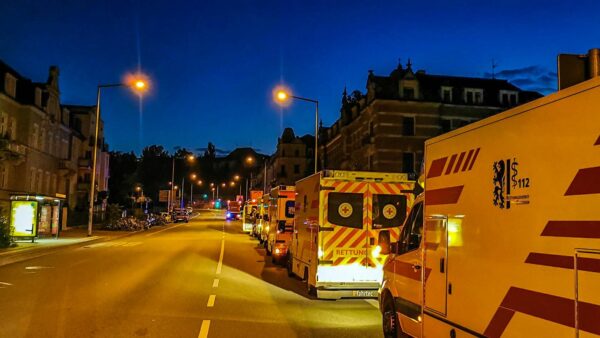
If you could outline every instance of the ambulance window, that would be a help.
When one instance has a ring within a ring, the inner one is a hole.
[[[285,217],[288,218],[292,218],[294,217],[295,207],[295,201],[291,200],[287,200],[285,204]]]
[[[407,199],[405,195],[383,195],[375,194],[373,197],[373,205],[372,209],[373,217],[373,229],[389,228],[394,227],[398,227],[402,225],[406,218],[407,203]]]
[[[402,254],[413,250],[418,249],[422,236],[423,222],[423,218],[422,203],[417,203],[412,209],[410,213],[400,236],[398,247],[398,254]]]
[[[363,194],[359,193],[352,193],[330,192],[328,195],[328,200],[327,217],[329,222],[335,225],[343,226],[360,229],[363,229]]]

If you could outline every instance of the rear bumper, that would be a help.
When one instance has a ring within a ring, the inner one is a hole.
[[[352,285],[343,284],[337,285],[333,284],[329,284],[326,286],[323,285],[317,286],[317,297],[320,299],[333,299],[335,300],[343,298],[369,298],[378,299],[378,293],[379,283],[360,283],[362,284]]]
[[[253,227],[253,224],[251,223],[246,223],[244,222],[242,226],[242,231],[245,232],[251,232]]]

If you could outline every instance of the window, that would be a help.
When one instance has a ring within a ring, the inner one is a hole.
[[[372,137],[374,136],[374,125],[373,121],[369,121],[369,136]]]
[[[4,164],[0,164],[0,188],[6,188],[8,183],[8,166]]]
[[[51,181],[51,176],[49,172],[45,172],[44,184],[43,191],[44,193],[48,193],[50,189]]]
[[[373,160],[373,156],[372,154],[368,156],[368,170],[373,170],[374,166]]]
[[[282,150],[282,157],[283,157],[287,156],[285,154],[285,150]]]
[[[37,148],[38,146],[38,140],[39,136],[38,134],[39,132],[39,128],[38,124],[34,123],[32,129],[31,140],[31,144],[29,145],[33,148]]]
[[[352,193],[330,192],[328,195],[327,220],[331,223],[335,225],[361,229],[363,228],[363,194],[359,193]]]
[[[39,148],[42,151],[46,151],[46,130],[45,128],[41,128]]]
[[[294,218],[295,210],[295,201],[293,200],[289,200],[285,202],[285,217],[288,218]]]
[[[464,93],[464,102],[468,104],[482,104],[483,102],[483,89],[469,88],[465,88]]]
[[[452,87],[442,86],[441,89],[441,97],[443,102],[452,102]]]
[[[55,194],[57,191],[57,176],[56,174],[52,174],[50,192],[51,194]]]
[[[36,184],[35,191],[39,193],[41,193],[41,192],[43,188],[43,171],[40,169],[38,169],[36,180]]]
[[[516,91],[504,90],[500,90],[499,96],[500,102],[501,105],[510,106],[514,106],[518,104],[518,92]]]
[[[414,136],[415,134],[415,118],[413,117],[403,117],[403,122],[402,120],[403,126],[403,135],[406,136]]]
[[[287,175],[286,174],[286,170],[285,165],[281,165],[280,170],[280,174],[283,176]]]
[[[406,218],[407,210],[407,199],[405,195],[391,195],[373,194],[373,205],[372,209],[373,215],[373,228],[377,229],[386,228],[397,227],[401,226]]]
[[[296,164],[294,166],[294,172],[295,174],[299,174],[300,172],[300,165]]]
[[[54,155],[54,136],[53,132],[50,131],[49,133],[48,140],[48,152],[52,155]]]
[[[295,155],[295,157],[299,157],[300,155],[300,151],[296,149],[294,153]]]
[[[10,140],[16,140],[17,126],[17,121],[15,117],[10,117],[8,121],[9,122],[8,127],[8,135],[7,135]]]
[[[410,152],[405,152],[404,154],[403,152],[402,163],[402,172],[405,173],[413,173],[414,171],[414,153]]]
[[[415,92],[414,88],[409,87],[405,87],[404,89],[403,87],[403,97],[404,99],[413,100],[415,97]]]
[[[5,83],[4,87],[7,94],[15,99],[16,95],[16,81],[17,81],[15,77],[8,73],[6,73],[5,78]]]
[[[3,112],[1,113],[0,114],[0,137],[4,137],[8,132],[9,117],[7,113]]]
[[[419,248],[420,242],[422,237],[423,223],[423,216],[422,203],[417,203],[412,209],[404,227],[403,227],[398,244],[398,254],[402,254]]]

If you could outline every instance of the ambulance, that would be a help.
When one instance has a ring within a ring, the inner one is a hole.
[[[294,205],[295,201],[295,187],[282,185],[274,188],[270,191],[270,202],[268,210],[268,221],[265,227],[266,238],[265,242],[266,254],[272,256],[274,263],[284,262],[287,256],[289,244],[291,242],[295,209]]]
[[[262,197],[262,191],[250,191],[250,199],[245,203],[242,214],[242,232],[251,233],[253,225],[256,219],[256,216],[258,212],[258,207],[259,201]]]
[[[268,207],[270,202],[270,198],[268,194],[266,194],[261,197],[258,207],[258,212],[254,226],[252,232],[253,236],[257,238],[262,245],[266,236],[264,236],[263,231],[265,221],[268,221]]]
[[[381,248],[378,244],[378,233],[387,228],[394,239],[398,239],[399,229],[412,205],[413,199],[414,181],[409,180],[407,174],[327,170],[315,174],[297,182],[296,189],[294,228],[287,265],[288,275],[295,275],[306,281],[309,293],[314,294],[319,298],[328,299],[376,297],[382,278],[382,264],[385,258],[380,252]]]
[[[387,231],[380,234],[381,252],[390,254],[384,266],[384,278],[380,291],[379,302],[383,320],[383,330],[386,337],[600,337],[600,78],[595,78],[426,141],[425,150],[424,193],[416,200],[397,241]]]

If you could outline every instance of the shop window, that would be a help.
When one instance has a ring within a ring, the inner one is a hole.
[[[403,136],[414,136],[415,134],[415,118],[413,117],[403,117]]]

